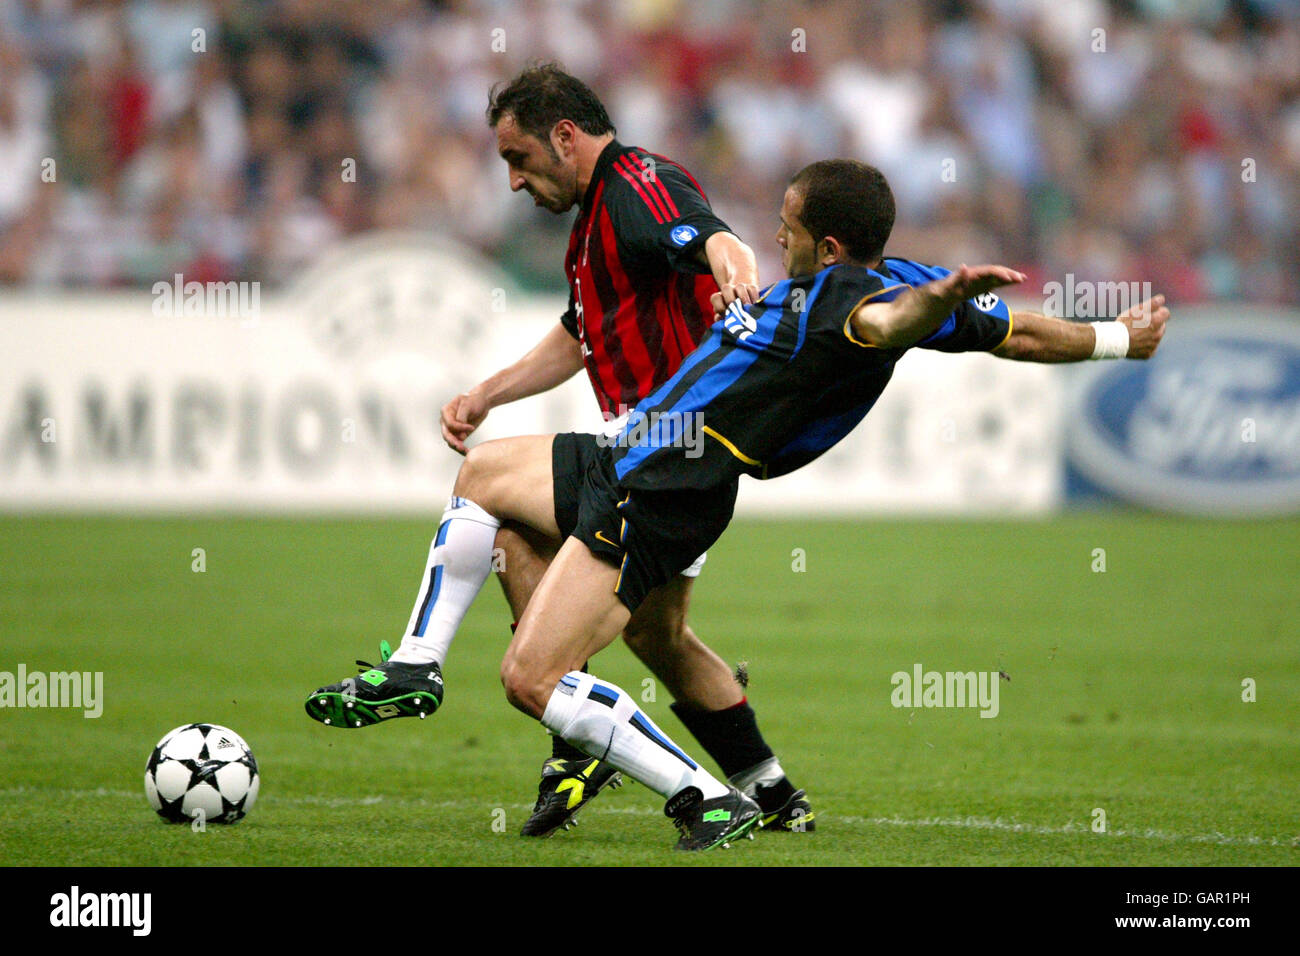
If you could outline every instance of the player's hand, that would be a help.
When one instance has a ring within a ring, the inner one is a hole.
[[[727,283],[720,286],[720,291],[711,295],[711,303],[714,310],[715,316],[721,316],[732,303],[738,300],[744,305],[752,305],[756,303],[759,297],[760,291],[757,285],[752,283]]]
[[[954,303],[973,298],[1004,286],[1016,284],[1024,281],[1027,276],[1005,266],[995,265],[963,266],[936,282],[936,292]]]
[[[1165,296],[1157,295],[1148,300],[1133,306],[1116,318],[1129,328],[1129,347],[1126,358],[1146,360],[1155,353],[1165,332],[1167,322],[1171,314],[1165,303]]]
[[[440,418],[442,436],[449,447],[463,455],[467,453],[466,439],[486,417],[490,409],[486,399],[481,393],[470,391],[457,396],[442,407]]]

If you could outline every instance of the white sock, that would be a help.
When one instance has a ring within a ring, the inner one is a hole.
[[[432,542],[419,593],[400,646],[390,659],[403,663],[443,663],[450,645],[465,615],[490,573],[495,539],[500,522],[473,502],[459,497],[453,497],[443,515],[437,534]]]
[[[689,786],[699,787],[705,799],[724,795],[729,789],[687,756],[639,709],[627,693],[586,673],[574,671],[561,678],[550,698],[541,720],[545,727],[591,756],[604,760],[667,799]]]
[[[728,781],[738,789],[750,797],[754,796],[758,785],[770,786],[785,777],[785,773],[776,757],[773,756],[752,767],[731,776]]]

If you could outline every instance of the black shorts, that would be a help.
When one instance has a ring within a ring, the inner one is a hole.
[[[620,488],[613,465],[610,449],[599,446],[596,435],[558,434],[552,451],[556,520],[563,537],[576,536],[596,555],[621,569],[614,592],[633,613],[652,589],[666,584],[697,560],[720,536],[733,516],[738,480],[708,491],[688,490],[645,491]]]
[[[569,537],[577,524],[580,498],[586,471],[597,455],[599,448],[596,435],[587,433],[560,433],[555,436],[552,449],[553,496],[556,522],[562,539]]]

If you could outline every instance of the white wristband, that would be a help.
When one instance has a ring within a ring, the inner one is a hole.
[[[1123,322],[1117,321],[1091,322],[1095,332],[1095,343],[1093,352],[1090,358],[1094,360],[1123,358],[1127,356],[1129,345],[1129,329]]]

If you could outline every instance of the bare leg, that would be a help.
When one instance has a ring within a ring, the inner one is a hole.
[[[620,569],[594,556],[582,541],[571,537],[563,546],[531,599],[502,664],[502,681],[510,702],[586,753],[602,760],[668,798],[697,791],[695,801],[728,797],[729,789],[682,751],[636,705],[633,697],[613,685],[577,671],[577,667],[610,643],[631,616],[615,594]],[[736,809],[751,807],[754,820],[759,808],[736,794]]]
[[[612,642],[631,615],[613,592],[620,570],[594,556],[582,542],[572,537],[563,546],[529,602],[504,659],[501,675],[508,699],[517,708],[540,720],[559,679],[569,672],[579,670],[589,658]]]
[[[743,688],[734,680],[730,667],[699,639],[687,623],[694,578],[680,576],[650,594],[624,627],[625,642],[671,694],[673,711],[728,775],[742,775],[757,768],[764,779],[780,777],[783,772],[757,726],[755,713],[747,705]],[[509,521],[497,533],[496,546],[504,549],[506,561],[499,577],[516,621],[521,620],[531,597],[560,544],[537,530]],[[501,444],[490,450],[510,453],[478,457],[472,464],[473,484],[484,489],[497,503],[507,497],[500,472],[524,452],[536,463],[529,468],[532,479],[552,489],[548,440],[541,442]],[[558,736],[553,740],[553,756],[576,760],[581,755]],[[535,503],[528,507],[534,514],[543,507]]]
[[[516,622],[521,619],[529,600],[558,551],[559,543],[527,526],[513,521],[507,521],[499,528],[494,545],[503,551],[504,560],[498,574],[498,579]]]
[[[471,449],[457,476],[453,494],[470,500],[501,521],[512,520],[537,530],[554,541],[560,537],[554,511],[551,453],[554,435],[509,438],[483,443]]]
[[[758,728],[754,711],[747,706],[743,688],[735,681],[727,664],[700,640],[686,622],[695,579],[679,575],[674,580],[651,592],[624,627],[625,642],[673,696],[672,710],[727,774],[751,789],[762,781],[768,788],[770,808],[781,809],[795,792]],[[530,599],[555,554],[558,544],[533,529],[507,522],[498,533],[496,546],[504,549],[506,562],[498,577],[516,620],[522,619]],[[557,734],[552,739],[552,758],[582,762],[585,753]],[[551,832],[551,810],[535,817],[536,831],[530,833],[526,824],[525,835],[540,835]],[[796,805],[804,829],[813,826],[801,818],[809,814],[806,801]],[[539,807],[547,791],[548,778],[544,773]]]
[[[626,642],[672,694],[671,710],[730,778],[745,785],[761,782],[769,786],[784,778],[784,770],[761,734],[754,711],[747,704],[745,693],[724,661],[695,635],[686,621],[694,579],[680,576],[649,594],[623,632]],[[794,792],[787,782],[772,799],[783,803]]]
[[[716,711],[739,705],[745,697],[727,664],[698,638],[686,622],[693,579],[679,575],[667,584],[651,592],[624,629],[624,638],[628,646],[663,683],[675,700],[701,710]]]
[[[699,710],[716,711],[736,706],[745,697],[727,664],[697,637],[686,621],[693,579],[680,575],[671,582],[652,591],[624,628],[624,639],[631,650],[664,685],[674,699]],[[521,619],[532,595],[556,552],[556,543],[532,529],[510,521],[497,532],[496,545],[505,552],[504,569],[497,574],[516,621]]]

